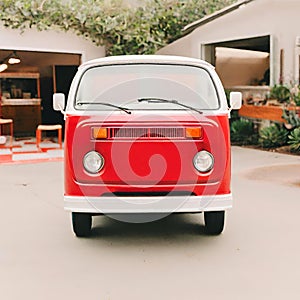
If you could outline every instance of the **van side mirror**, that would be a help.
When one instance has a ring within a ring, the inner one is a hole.
[[[65,95],[62,93],[57,93],[53,94],[53,109],[56,111],[62,111],[60,112],[64,113],[65,101]]]
[[[242,93],[240,92],[230,92],[230,110],[236,109],[237,110],[241,108],[242,104]]]

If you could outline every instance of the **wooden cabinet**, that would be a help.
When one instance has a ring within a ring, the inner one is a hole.
[[[38,125],[41,124],[41,106],[37,104],[38,105],[2,105],[2,112],[3,118],[13,119],[14,123],[14,136],[35,136],[35,131]],[[5,131],[4,132],[6,135]]]
[[[40,73],[16,73],[18,72],[12,73],[4,72],[0,74],[0,90],[2,94],[2,98],[14,99],[33,98],[40,98]]]
[[[40,87],[40,78],[38,73],[5,73],[0,73],[1,89],[2,95],[0,111],[2,118],[6,118],[13,119],[14,125],[14,136],[35,136],[35,131],[38,125],[41,124],[41,110]],[[5,129],[3,134],[6,134]]]

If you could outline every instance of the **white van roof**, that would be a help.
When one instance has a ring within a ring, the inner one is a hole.
[[[198,59],[179,56],[161,55],[124,55],[122,56],[112,56],[100,58],[88,61],[82,64],[78,69],[83,69],[91,67],[103,65],[118,64],[150,63],[157,64],[178,64],[185,65],[183,64],[199,66],[209,68],[214,68],[212,65],[202,60]]]

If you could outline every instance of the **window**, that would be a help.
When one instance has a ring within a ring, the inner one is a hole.
[[[97,103],[106,103],[126,107],[132,110],[158,109],[185,109],[171,103],[158,103],[138,102],[137,100],[143,98],[175,100],[198,109],[215,109],[219,108],[219,103],[217,93],[213,81],[208,72],[204,69],[199,67],[180,65],[146,64],[129,64],[127,65],[114,65],[94,67],[87,70],[83,75],[80,81],[76,96],[76,108],[81,109],[83,105],[89,105],[93,104],[94,109],[101,110],[110,110],[113,108],[102,105],[97,105]]]

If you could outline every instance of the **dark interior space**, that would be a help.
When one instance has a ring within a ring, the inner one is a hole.
[[[70,85],[79,65],[81,62],[81,54],[63,53],[37,52],[33,51],[16,51],[12,50],[0,50],[0,62],[7,64],[7,69],[0,72],[1,90],[1,105],[4,118],[10,118],[14,120],[15,130],[15,136],[34,136],[35,132],[36,126],[40,124],[59,124],[64,125],[63,115],[59,112],[54,111],[52,107],[52,97],[54,92],[63,92],[67,96]],[[20,58],[20,62],[15,64],[9,64],[8,59],[11,53],[16,54]],[[49,131],[49,135],[56,134]]]
[[[264,36],[250,38],[237,40],[228,41],[214,44],[215,47],[225,47],[239,49],[244,50],[248,50],[266,52],[270,53],[270,37],[271,36],[268,35]]]

